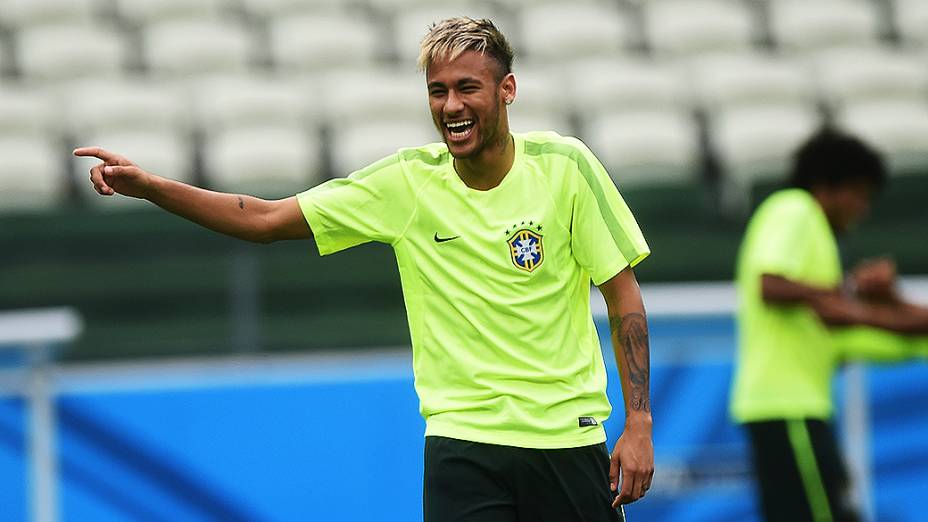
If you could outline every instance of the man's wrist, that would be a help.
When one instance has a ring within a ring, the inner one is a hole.
[[[650,431],[653,423],[651,413],[648,411],[632,411],[626,413],[625,425],[626,430],[633,429],[646,429]]]

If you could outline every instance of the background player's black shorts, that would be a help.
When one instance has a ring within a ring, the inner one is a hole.
[[[608,476],[610,457],[605,444],[563,449],[541,450],[477,443],[442,437],[428,436],[425,446],[424,495],[424,522],[624,522],[620,512],[610,507],[615,496],[610,490]]]
[[[850,497],[850,482],[831,426],[822,420],[802,419],[756,422],[744,424],[751,440],[755,474],[759,488],[762,512],[767,522],[796,522],[813,521],[856,522],[861,520],[852,505]]]

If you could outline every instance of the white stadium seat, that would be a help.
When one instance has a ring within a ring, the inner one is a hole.
[[[53,131],[60,118],[51,98],[34,89],[28,89],[24,86],[0,83],[0,136],[45,136]]]
[[[241,7],[248,15],[261,18],[277,18],[289,16],[298,16],[331,12],[345,11],[346,7],[351,8],[344,0],[238,0]]]
[[[93,21],[101,4],[101,0],[0,0],[0,27],[7,27],[13,29],[23,29],[37,25],[61,24],[88,25]]]
[[[128,46],[122,35],[116,31],[108,28],[85,25],[50,25],[32,27],[16,33],[16,61],[19,70],[26,80],[50,82],[72,80],[84,77],[93,77],[97,78],[118,75],[122,73],[128,54]]]
[[[593,119],[587,124],[584,138],[600,159],[620,189],[624,187],[659,186],[691,183],[698,165],[699,151],[698,134],[694,119],[688,112],[680,110],[652,110],[615,113]]]
[[[431,122],[420,118],[403,119],[395,119],[361,122],[337,126],[334,130],[331,142],[333,176],[343,177],[397,151],[401,147],[413,147],[435,142],[441,139]]]
[[[829,48],[873,44],[877,40],[879,28],[878,18],[873,3],[862,0],[775,0],[770,3],[771,28],[774,39],[783,50],[794,52],[812,52]]]
[[[255,44],[252,34],[239,25],[205,20],[195,21],[173,21],[155,24],[145,28],[143,32],[143,52],[147,66],[154,76],[160,78],[182,78],[218,74],[243,72],[247,69],[253,56]]]
[[[272,60],[279,71],[289,74],[300,72],[316,72],[338,68],[349,68],[373,64],[377,60],[379,51],[382,45],[378,37],[377,28],[371,23],[355,15],[332,13],[275,19],[270,22],[270,52]]]
[[[90,80],[70,85],[61,96],[66,115],[65,126],[74,135],[146,131],[183,131],[189,128],[187,108],[177,90],[143,79],[126,79],[108,81]]]
[[[0,134],[0,155],[3,159],[0,163],[0,213],[13,211],[24,212],[50,210],[62,202],[66,193],[66,179],[63,174],[64,159],[61,144],[56,140],[46,136],[24,135],[8,135]]]
[[[521,49],[516,49],[517,54],[535,61],[552,60],[566,62],[578,57],[611,56],[621,53],[630,42],[628,22],[614,5],[589,2],[575,2],[571,3],[544,4],[523,10],[520,16],[520,25],[523,29]]]
[[[123,18],[135,23],[145,24],[154,23],[177,19],[218,19],[230,5],[232,0],[116,0],[116,8],[119,15]]]
[[[431,3],[412,9],[396,11],[394,19],[393,38],[394,50],[400,61],[400,66],[409,71],[413,71],[419,54],[421,41],[427,33],[431,25],[445,19],[460,16],[467,16],[475,19],[490,18],[509,39],[513,37],[506,20],[499,17],[497,12],[485,5],[468,2],[451,2],[443,1]]]
[[[253,126],[274,126],[305,127],[316,120],[320,102],[313,91],[305,85],[282,78],[260,77],[253,75],[209,78],[193,85],[192,99],[199,127],[207,133],[224,131],[230,128],[239,128]]]
[[[791,159],[799,146],[818,129],[821,122],[820,116],[811,108],[803,104],[769,104],[734,108],[714,113],[709,121],[710,141],[720,161],[724,175],[722,189],[723,205],[728,212],[743,213],[750,209],[751,197],[751,188],[757,181],[766,180],[785,179]]]
[[[516,82],[516,96],[513,104],[508,106],[510,129],[520,132],[553,130],[563,135],[572,135],[573,131],[570,121],[570,105],[564,103],[566,86],[563,73],[557,68],[531,67],[519,67],[515,72]]]
[[[683,78],[677,68],[656,62],[627,58],[606,58],[580,61],[570,67],[566,75],[569,83],[569,98],[577,111],[583,118],[592,118],[599,114],[654,109],[671,109],[684,107],[686,100]],[[555,94],[564,98],[560,92]]]
[[[818,56],[816,62],[816,75],[823,98],[835,107],[845,104],[868,100],[906,99],[915,101],[928,102],[928,66],[917,56],[907,53],[872,48],[835,50]]]
[[[203,151],[205,174],[210,185],[218,190],[240,192],[265,197],[285,197],[318,184],[322,179],[321,147],[317,134],[305,132],[302,128],[283,125],[275,127],[261,127],[255,126],[237,129],[231,129],[210,135],[206,141]]]
[[[905,41],[914,44],[924,46],[928,45],[928,3],[923,0],[895,0],[894,9],[896,25],[901,36]]]
[[[928,167],[928,105],[922,101],[900,100],[898,101],[866,101],[847,105],[838,117],[839,125],[848,131],[859,136],[886,155],[892,173],[924,172]]]
[[[424,78],[414,72],[390,69],[374,68],[337,72],[328,74],[321,80],[322,98],[328,119],[336,125],[358,121],[396,118],[401,119],[419,119],[428,124],[430,120],[428,93]]]
[[[811,104],[814,100],[814,87],[805,65],[797,61],[758,53],[739,53],[728,55],[717,55],[693,61],[690,65],[690,85],[697,103],[710,111],[715,111],[733,107],[788,103]]]
[[[644,3],[645,32],[652,49],[660,56],[680,57],[717,52],[730,52],[749,48],[754,34],[754,21],[745,4],[731,0],[663,0]]]

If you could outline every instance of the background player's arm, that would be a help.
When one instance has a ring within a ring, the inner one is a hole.
[[[97,147],[77,148],[73,153],[77,156],[98,158],[103,162],[90,170],[90,179],[95,189],[100,195],[109,196],[118,193],[124,195],[148,200],[166,210],[215,231],[249,241],[268,243],[278,240],[311,238],[312,234],[295,197],[271,201],[244,195],[221,193],[199,188],[152,174],[142,169],[124,157]]]
[[[618,494],[613,506],[634,501],[643,496],[651,484],[654,468],[652,433],[652,422],[649,393],[650,365],[648,331],[645,311],[638,284],[631,268],[626,268],[614,277],[598,286],[606,302],[610,321],[611,336],[614,352],[620,373],[626,416],[625,427],[612,454],[610,473],[610,485]],[[621,487],[619,491],[619,470],[622,474]]]
[[[868,324],[866,316],[866,307],[862,304],[843,295],[839,288],[828,288],[818,287],[794,281],[783,276],[766,273],[761,276],[761,292],[763,300],[768,304],[775,305],[786,305],[805,304],[812,308],[822,321],[831,325],[845,325]]]

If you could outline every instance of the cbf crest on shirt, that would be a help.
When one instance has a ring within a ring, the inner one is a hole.
[[[541,265],[544,260],[543,238],[540,234],[528,229],[520,229],[511,236],[507,243],[510,248],[510,255],[513,263],[516,267],[526,271],[531,272]]]

